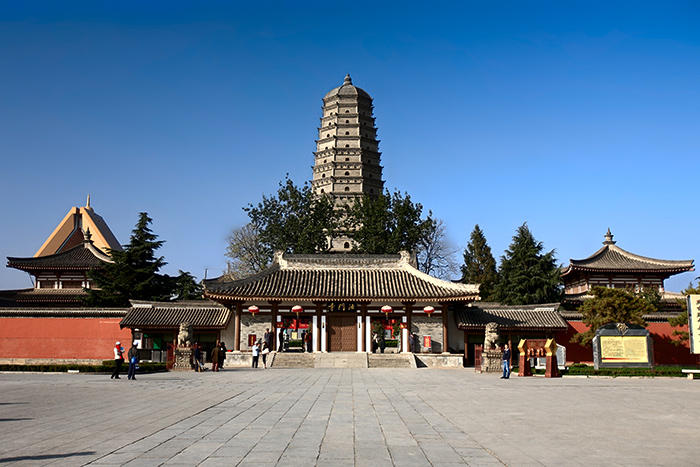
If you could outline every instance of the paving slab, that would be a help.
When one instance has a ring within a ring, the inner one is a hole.
[[[0,465],[127,465],[131,466],[176,465],[381,466],[523,465],[696,465],[700,454],[700,403],[698,383],[684,379],[515,378],[505,381],[491,375],[481,375],[467,369],[318,369],[228,370],[217,373],[177,373],[142,375],[135,381],[111,380],[105,375],[0,373]]]

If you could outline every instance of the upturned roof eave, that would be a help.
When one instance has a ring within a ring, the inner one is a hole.
[[[402,302],[409,301],[418,302],[439,303],[444,302],[473,301],[478,300],[479,294],[442,297],[383,296],[372,297],[360,296],[289,296],[267,295],[244,295],[215,293],[206,291],[204,294],[205,297],[218,303],[250,302],[252,301],[265,302],[269,301],[284,302],[306,301],[313,302],[331,302],[346,301],[365,302],[370,303],[380,301]]]

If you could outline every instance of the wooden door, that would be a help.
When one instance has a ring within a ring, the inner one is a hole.
[[[352,316],[328,316],[329,340],[329,351],[357,351],[357,336],[356,317]]]

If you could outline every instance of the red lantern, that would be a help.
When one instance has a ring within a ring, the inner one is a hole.
[[[391,306],[387,305],[386,305],[382,307],[381,310],[386,316],[388,320],[388,314],[392,312],[393,310]]]
[[[293,307],[291,311],[298,314],[304,311],[302,306],[297,305]]]
[[[429,316],[435,311],[434,307],[430,306],[427,306],[423,308],[424,313],[425,313]]]
[[[254,317],[255,315],[255,314],[259,312],[259,308],[257,306],[253,305],[249,307],[248,310]]]

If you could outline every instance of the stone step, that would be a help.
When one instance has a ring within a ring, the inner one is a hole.
[[[309,353],[293,353],[281,352],[283,353],[275,352],[270,366],[274,368],[314,368],[314,355]]]
[[[416,367],[414,354],[374,354],[370,353],[368,356],[368,368],[414,368]]]
[[[328,353],[318,353],[314,354],[315,358],[315,368],[367,368],[367,354],[363,352],[330,352]]]

